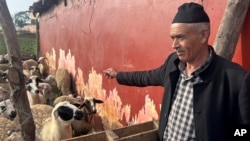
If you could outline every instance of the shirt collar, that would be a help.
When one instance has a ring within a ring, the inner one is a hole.
[[[208,67],[212,60],[212,51],[210,47],[209,50],[209,55],[206,61],[195,71],[190,75],[197,75],[203,71]],[[181,72],[185,72],[186,64],[186,63],[180,61],[178,65],[178,67]]]

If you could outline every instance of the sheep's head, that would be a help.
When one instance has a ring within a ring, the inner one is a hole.
[[[31,66],[29,69],[29,73],[32,75],[36,75],[40,76],[41,75],[40,72],[39,68],[36,66]]]
[[[39,57],[38,62],[39,64],[42,63],[40,64],[47,63],[46,61],[49,60],[45,57]]]
[[[69,103],[68,101],[65,101],[57,103],[53,109],[52,113],[52,117],[53,117],[60,120],[62,122],[70,122],[74,120],[80,120],[84,115],[84,113],[78,108],[74,105]]]
[[[101,100],[96,99],[92,97],[85,97],[84,100],[83,104],[78,108],[86,107],[88,114],[95,114],[97,110],[96,109],[96,104],[99,104],[104,102]]]
[[[12,120],[16,117],[16,110],[14,105],[11,101],[10,99],[6,99],[8,100],[1,101],[0,104],[0,117],[4,117],[9,119]]]
[[[42,83],[43,82],[38,76],[34,75],[33,76],[29,76],[31,77],[29,78],[27,83],[26,84],[26,89],[33,94],[38,94],[40,92],[38,87],[39,83]]]

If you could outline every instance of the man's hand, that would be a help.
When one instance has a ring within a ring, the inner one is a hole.
[[[109,68],[103,71],[104,72],[104,76],[108,78],[112,78],[110,79],[115,78],[116,78],[117,72],[114,68]]]

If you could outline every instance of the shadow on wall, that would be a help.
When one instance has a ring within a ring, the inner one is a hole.
[[[116,88],[108,92],[102,87],[102,81],[103,75],[96,72],[93,67],[91,71],[88,75],[88,79],[82,77],[84,72],[80,67],[76,69],[75,62],[75,58],[70,51],[66,54],[64,50],[60,50],[59,58],[57,57],[54,49],[54,47],[51,52],[46,52],[46,56],[49,62],[51,74],[55,74],[56,70],[59,68],[66,68],[74,77],[77,92],[81,97],[88,96],[94,97],[105,102],[97,106],[97,112],[101,119],[102,124],[104,129],[112,129],[120,127],[124,127],[120,121],[125,119],[127,125],[131,125],[158,119],[158,114],[153,100],[147,94],[145,97],[145,105],[141,109],[135,116],[131,117],[131,105],[128,104],[124,105],[122,101]],[[57,62],[58,64],[58,68],[56,68]],[[58,58],[58,61],[55,59]],[[86,82],[83,80],[87,80]]]

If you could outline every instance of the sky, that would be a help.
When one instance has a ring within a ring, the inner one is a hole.
[[[30,6],[32,6],[34,2],[40,1],[38,0],[5,0],[7,4],[10,14],[12,15],[21,11],[28,11]]]

